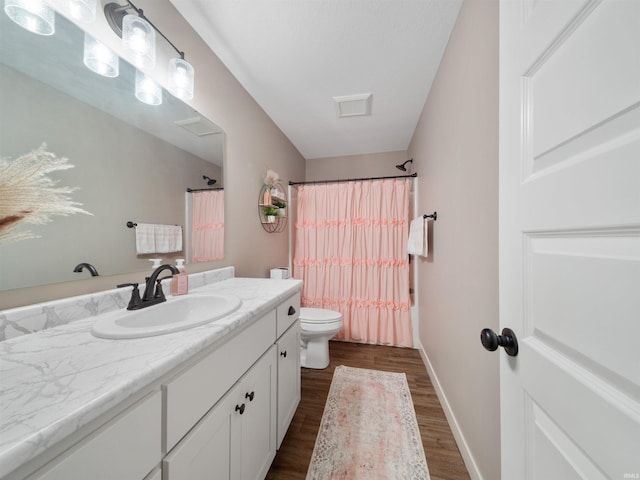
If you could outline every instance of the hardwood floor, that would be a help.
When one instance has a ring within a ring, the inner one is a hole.
[[[432,480],[457,480],[470,478],[464,464],[442,409],[418,351],[411,349],[366,345],[345,342],[331,341],[330,346],[331,365],[325,370],[302,369],[301,394],[301,401],[287,434],[266,478],[276,480],[304,480],[307,471],[335,367],[340,365],[406,373],[415,408],[431,479]]]

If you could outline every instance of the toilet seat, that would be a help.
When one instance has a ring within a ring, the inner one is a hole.
[[[342,321],[342,314],[336,311],[317,308],[312,308],[304,307],[301,308],[299,318],[302,325],[304,323],[317,325],[320,324],[329,324]]]

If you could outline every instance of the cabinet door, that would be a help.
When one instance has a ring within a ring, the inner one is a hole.
[[[262,480],[266,475],[275,456],[276,450],[276,403],[277,399],[276,390],[277,386],[276,375],[277,364],[276,357],[276,348],[274,344],[265,354],[247,373],[240,382],[241,393],[238,403],[244,403],[245,407],[244,412],[239,416],[241,420],[241,443],[242,461],[240,467],[240,479],[245,480]]]
[[[278,354],[278,367],[277,432],[277,448],[280,448],[287,430],[292,420],[300,400],[300,326],[297,320],[277,342]]]
[[[240,426],[240,418],[235,409],[239,393],[239,385],[238,384],[199,421],[194,428],[165,458],[163,462],[163,480],[207,480],[211,479],[222,480],[234,480],[239,479],[232,466],[240,463],[240,449],[238,433]]]

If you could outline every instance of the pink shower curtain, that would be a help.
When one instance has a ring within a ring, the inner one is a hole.
[[[204,191],[192,193],[192,229],[191,233],[192,243],[192,261],[196,263],[224,259],[224,190],[217,190],[215,191]]]
[[[412,332],[410,316],[409,275],[407,247],[408,231],[408,202],[409,180],[404,179],[347,182],[327,184],[306,185],[299,187],[293,277],[303,280],[302,306],[337,310],[343,314],[343,329],[335,338],[359,342],[412,347]]]

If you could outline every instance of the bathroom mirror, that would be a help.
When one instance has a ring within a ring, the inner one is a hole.
[[[184,254],[136,255],[135,230],[126,227],[127,221],[185,226],[185,205],[188,200],[187,189],[209,188],[203,175],[216,180],[215,187],[223,187],[223,160],[224,134],[216,125],[164,90],[162,106],[149,106],[137,100],[134,93],[135,69],[120,58],[120,75],[115,78],[101,77],[83,65],[84,32],[61,15],[56,15],[56,33],[52,36],[35,35],[16,25],[2,12],[0,18],[0,156],[17,158],[46,143],[46,149],[59,157],[67,157],[74,168],[49,174],[60,186],[79,187],[70,196],[92,215],[79,214],[53,217],[53,221],[45,225],[20,225],[40,236],[0,246],[0,291],[90,278],[90,271],[74,272],[74,266],[84,262],[94,265],[101,276],[150,270],[151,264],[147,257],[161,257],[169,261]]]

